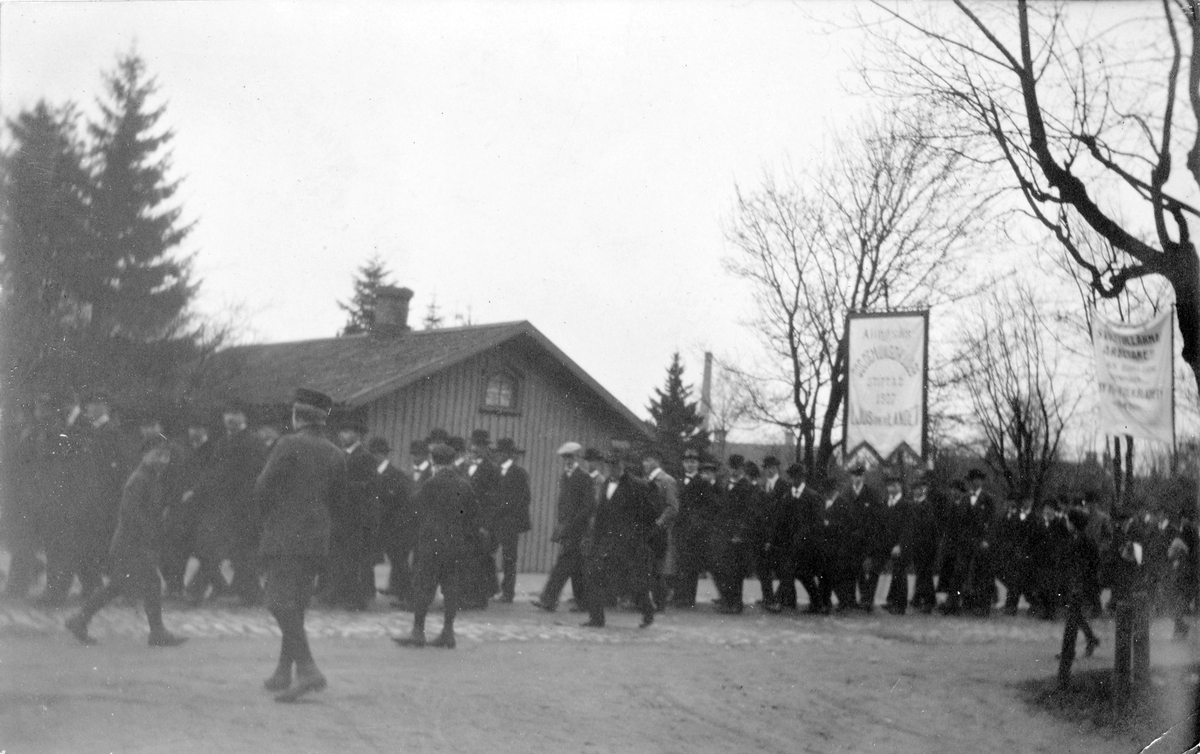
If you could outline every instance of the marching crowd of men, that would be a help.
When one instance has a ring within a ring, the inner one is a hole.
[[[578,612],[589,612],[588,625],[604,625],[604,610],[624,598],[641,612],[646,627],[664,607],[694,608],[700,576],[710,573],[717,588],[716,612],[743,612],[743,580],[757,579],[766,611],[796,610],[801,586],[811,614],[874,610],[881,573],[914,574],[914,580],[893,578],[883,600],[886,611],[985,615],[997,605],[999,582],[1005,586],[1004,612],[1015,613],[1023,596],[1036,616],[1099,612],[1101,589],[1126,590],[1131,577],[1148,593],[1157,612],[1175,615],[1177,632],[1185,633],[1197,586],[1197,528],[1187,511],[1174,517],[1144,511],[1115,520],[1088,500],[1035,505],[1031,498],[1002,506],[984,489],[985,474],[971,470],[958,490],[935,490],[923,472],[908,480],[886,473],[882,490],[867,483],[863,465],[849,467],[843,484],[816,484],[798,464],[784,469],[774,456],[758,465],[735,454],[722,466],[693,450],[685,451],[679,480],[665,472],[659,452],[600,451],[569,442],[558,451],[564,463],[553,539],[560,547],[557,561],[535,606],[553,612],[569,579]],[[4,525],[12,558],[6,594],[25,597],[38,579],[39,551],[45,555],[46,586],[40,600],[61,605],[77,577],[86,597],[103,587],[125,484],[149,449],[166,445],[171,457],[161,476],[160,530],[155,551],[168,596],[196,604],[224,594],[250,606],[264,598],[258,553],[262,525],[254,485],[280,432],[268,427],[249,428],[245,408],[233,402],[222,410],[223,432],[214,439],[199,416],[187,422],[186,435],[170,439],[157,416],[134,417],[135,429],[118,427],[102,394],[62,408],[42,400],[7,447]],[[319,573],[316,600],[326,606],[363,611],[376,598],[374,567],[385,560],[392,566],[385,593],[409,607],[427,600],[414,569],[426,516],[418,500],[437,463],[430,450],[438,447],[445,465],[465,481],[475,503],[455,556],[455,608],[484,608],[490,599],[513,602],[518,537],[530,528],[530,479],[518,461],[523,452],[507,437],[493,444],[486,430],[475,430],[467,441],[439,429],[410,447],[411,468],[397,467],[383,438],[367,439],[362,424],[349,418],[325,434],[343,450],[346,465],[345,500],[330,512],[329,553]],[[191,558],[199,562],[189,582],[183,582]]]
[[[202,416],[190,417],[180,438],[166,435],[161,418],[147,414],[132,417],[131,426],[121,426],[111,413],[106,396],[95,394],[78,404],[57,407],[48,399],[39,401],[16,435],[5,442],[3,530],[11,557],[5,595],[26,598],[45,569],[45,587],[38,599],[47,606],[62,606],[77,579],[85,600],[105,586],[104,576],[113,577],[111,545],[120,524],[123,493],[151,449],[166,448],[169,461],[153,473],[153,550],[167,596],[195,605],[216,598],[230,598],[245,606],[263,602],[263,577],[259,556],[263,516],[254,486],[282,433],[269,426],[250,429],[245,406],[232,402],[221,409],[223,432],[214,439]],[[478,526],[470,535],[469,558],[464,556],[461,607],[483,609],[493,596],[510,603],[515,595],[517,539],[530,528],[530,487],[527,473],[516,462],[522,451],[507,437],[492,445],[486,430],[473,431],[469,443],[440,430],[412,446],[413,469],[402,470],[390,459],[390,446],[381,438],[366,440],[362,422],[347,418],[322,434],[342,448],[346,465],[345,496],[330,513],[328,556],[320,571],[315,599],[324,606],[363,611],[376,600],[375,566],[386,559],[392,565],[386,592],[406,606],[413,590],[413,562],[422,522],[416,492],[430,476],[429,445],[441,443],[455,452],[450,465],[469,481],[478,501]],[[185,583],[191,559],[198,563]],[[497,555],[503,577],[497,579]],[[226,580],[226,562],[233,578]]]

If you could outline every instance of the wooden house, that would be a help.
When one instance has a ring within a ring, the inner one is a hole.
[[[392,445],[392,461],[407,470],[409,442],[426,437],[435,426],[467,438],[474,429],[488,429],[493,441],[511,437],[526,453],[518,462],[529,471],[533,498],[531,512],[533,529],[521,538],[518,566],[522,572],[548,572],[553,562],[556,546],[549,540],[554,526],[561,462],[555,451],[567,440],[606,450],[614,440],[637,442],[650,438],[647,425],[527,321],[416,331],[406,326],[408,303],[412,294],[408,289],[384,288],[376,308],[376,324],[368,334],[314,340],[234,347],[220,354],[215,374],[225,397],[234,397],[249,403],[258,417],[273,416],[282,422],[296,386],[319,389],[335,399],[337,412],[356,412],[366,423],[369,435],[383,437]]]

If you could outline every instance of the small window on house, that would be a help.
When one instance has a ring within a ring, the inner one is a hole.
[[[516,378],[510,374],[502,372],[491,374],[487,377],[484,398],[484,409],[498,411],[512,412],[518,410],[518,384]]]

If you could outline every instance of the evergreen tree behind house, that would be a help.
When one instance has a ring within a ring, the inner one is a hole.
[[[703,455],[707,453],[710,445],[710,437],[703,418],[700,414],[698,401],[691,401],[692,386],[683,384],[684,369],[679,353],[675,352],[668,368],[665,389],[654,388],[657,398],[652,398],[648,409],[650,413],[655,445],[662,454],[663,465],[672,476],[680,474],[684,450],[691,448]]]
[[[181,220],[182,210],[174,200],[180,182],[172,179],[169,146],[174,133],[159,126],[166,108],[153,102],[158,88],[137,53],[120,56],[114,70],[105,74],[96,117],[79,137],[77,112],[70,106],[54,108],[42,102],[7,124],[13,139],[4,159],[5,211],[3,217],[4,256],[0,263],[0,278],[4,284],[4,364],[20,400],[31,398],[30,392],[83,392],[105,389],[119,405],[163,401],[183,383],[182,374],[197,357],[197,333],[187,309],[198,287],[191,277],[191,256],[178,253],[193,226]]]
[[[350,302],[338,302],[338,306],[349,315],[347,322],[340,334],[344,336],[370,332],[375,323],[378,292],[381,287],[390,286],[392,273],[379,256],[375,255],[359,268],[353,282],[353,294]]]

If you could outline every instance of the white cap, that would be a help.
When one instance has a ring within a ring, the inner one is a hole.
[[[582,453],[583,449],[579,443],[571,441],[564,444],[558,449],[557,454],[561,456],[570,455],[574,455]]]

